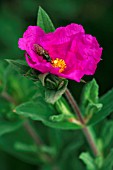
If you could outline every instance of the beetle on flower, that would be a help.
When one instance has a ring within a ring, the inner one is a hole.
[[[92,75],[94,74],[97,67],[97,65],[101,58],[102,53],[102,49],[99,45],[98,41],[92,35],[86,34],[82,26],[77,24],[72,23],[74,24],[67,25],[66,27],[61,27],[57,28],[54,32],[49,33],[45,33],[39,26],[29,26],[28,28],[23,35],[23,38],[20,38],[18,44],[19,44],[19,48],[26,51],[25,55],[26,59],[27,62],[30,67],[40,71],[40,72],[45,73],[49,73],[57,75],[61,77],[62,77],[74,80],[78,82],[80,82],[81,78],[85,75]]]

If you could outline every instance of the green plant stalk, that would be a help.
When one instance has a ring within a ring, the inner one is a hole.
[[[67,99],[75,113],[76,113],[78,118],[80,122],[83,126],[82,130],[90,146],[90,148],[91,148],[94,155],[94,156],[98,156],[99,155],[99,151],[98,150],[92,134],[91,133],[91,132],[87,126],[86,125],[84,119],[84,117],[83,117],[81,112],[75,100],[72,95],[68,89],[66,89],[65,94]]]
[[[17,105],[17,103],[13,98],[13,97],[9,95],[6,91],[3,91],[1,94],[1,96],[9,102],[15,105]]]
[[[29,122],[29,120],[28,120],[24,122],[24,127],[32,138],[36,144],[36,145],[41,146],[43,145],[43,142],[42,141],[34,129]]]
[[[44,144],[37,133],[36,132],[35,130],[30,123],[29,120],[26,120],[23,125],[24,125],[24,127],[28,133],[34,141],[37,146],[39,147],[43,147],[44,145]],[[52,158],[47,154],[46,153],[42,153],[42,159],[41,157],[42,161],[50,163],[52,162]]]

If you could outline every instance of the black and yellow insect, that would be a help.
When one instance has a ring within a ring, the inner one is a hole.
[[[42,56],[47,62],[51,62],[52,59],[50,58],[49,54],[46,50],[45,51],[43,47],[37,44],[34,44],[34,49],[36,53],[40,56]]]

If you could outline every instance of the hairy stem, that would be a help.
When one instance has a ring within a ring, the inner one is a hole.
[[[68,89],[66,89],[65,94],[67,99],[74,111],[76,113],[79,120],[83,126],[82,130],[91,148],[94,155],[96,156],[100,153],[99,152],[97,148],[92,135],[88,128],[86,126],[84,119],[80,110],[76,102]]]
[[[3,91],[1,94],[1,96],[9,102],[15,105],[17,104],[17,103],[12,96],[10,96],[7,92]]]
[[[24,127],[32,138],[36,144],[36,145],[41,146],[39,145],[43,145],[43,143],[39,136],[31,125],[28,120],[24,122]]]
[[[29,121],[28,119],[25,123],[24,121],[24,127],[27,131],[30,136],[31,136],[35,143],[38,147],[44,146],[44,145],[38,134],[37,134],[35,130],[31,125],[29,122]],[[52,158],[47,154],[46,153],[42,153],[41,158],[44,162],[52,163],[50,162],[52,162]]]

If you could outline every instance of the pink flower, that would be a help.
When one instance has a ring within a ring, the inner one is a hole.
[[[85,34],[85,32],[82,26],[77,24],[71,24],[65,27],[61,27],[57,28],[54,32],[49,33],[45,33],[39,26],[29,26],[27,30],[25,32],[23,36],[23,38],[20,38],[18,44],[19,44],[19,48],[26,51],[25,57],[27,62],[30,67],[40,71],[40,72],[45,73],[49,72],[58,76],[75,80],[75,81],[80,82],[81,78],[85,75],[93,75],[95,72],[97,65],[100,60],[102,52],[102,48],[99,45],[95,37],[92,36],[88,34]]]

